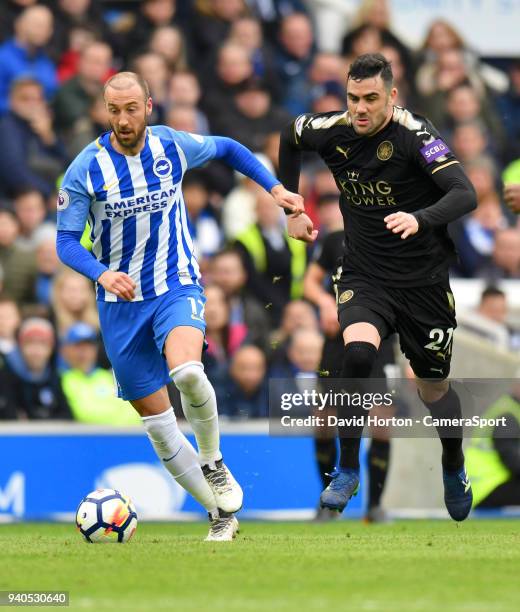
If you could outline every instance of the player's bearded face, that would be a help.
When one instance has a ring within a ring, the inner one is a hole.
[[[368,136],[376,133],[384,126],[391,116],[397,91],[394,87],[388,92],[383,81],[379,75],[376,77],[370,78],[359,81],[349,79],[347,87],[347,104],[353,127],[358,134]]]
[[[136,85],[136,91],[132,91],[125,95],[124,91],[113,93],[109,90],[111,96],[107,95],[107,106],[109,113],[109,123],[115,137],[119,145],[124,150],[128,150],[131,155],[134,149],[143,139],[147,124],[147,119],[151,110],[150,102],[145,102],[141,89]]]

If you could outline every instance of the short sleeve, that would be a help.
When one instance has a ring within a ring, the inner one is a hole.
[[[447,144],[434,127],[429,121],[425,121],[423,127],[413,132],[412,149],[411,153],[415,161],[423,170],[427,174],[431,176],[448,167],[459,163]]]
[[[88,191],[87,183],[88,162],[92,157],[85,151],[74,160],[65,173],[58,195],[57,206],[57,230],[78,231],[84,232],[92,199]]]

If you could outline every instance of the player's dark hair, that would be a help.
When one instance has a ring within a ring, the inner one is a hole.
[[[491,297],[505,297],[505,294],[502,290],[495,286],[487,286],[483,291],[481,295],[481,302],[483,302],[486,298]]]
[[[347,82],[351,79],[355,81],[360,81],[380,75],[384,83],[387,90],[391,89],[393,82],[393,76],[391,64],[381,53],[369,53],[357,57],[351,65],[347,77]]]
[[[115,74],[105,82],[103,89],[103,96],[105,96],[106,89],[110,86],[116,89],[120,89],[128,86],[128,81],[135,81],[143,91],[145,102],[147,101],[150,96],[150,90],[148,84],[142,76],[134,72],[124,71]],[[122,80],[122,84],[118,83]]]

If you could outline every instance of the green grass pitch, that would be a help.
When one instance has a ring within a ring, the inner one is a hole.
[[[71,525],[30,524],[0,525],[0,590],[69,590],[70,609],[127,612],[142,610],[213,611],[278,611],[305,612],[309,610],[453,611],[486,612],[520,610],[520,520],[470,520],[461,524],[445,521],[400,521],[392,524],[367,526],[359,522],[345,521],[324,524],[243,522],[240,535],[234,543],[203,543],[208,525],[200,523],[176,524],[140,524],[132,542],[126,545],[92,545],[84,543]]]

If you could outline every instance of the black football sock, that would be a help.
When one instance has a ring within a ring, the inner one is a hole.
[[[445,470],[454,471],[461,469],[464,464],[464,455],[462,449],[462,443],[463,435],[461,426],[437,426],[436,428],[443,448],[442,455],[442,465]],[[433,418],[460,419],[462,415],[461,410],[460,400],[457,394],[450,385],[449,391],[442,398],[435,402],[429,403],[423,401],[430,412]]]
[[[363,393],[362,380],[370,377],[377,354],[377,348],[370,343],[358,341],[349,343],[345,346],[345,351],[342,372],[344,391],[348,393],[351,399],[354,393]],[[360,444],[367,412],[362,406],[354,406],[351,401],[350,406],[344,405],[338,408],[338,417],[351,421],[350,424],[338,427],[338,433],[340,440],[340,454],[339,469],[354,469],[359,470],[359,458]]]
[[[379,506],[381,496],[383,492],[387,475],[389,463],[390,442],[387,440],[372,439],[368,456],[369,478],[369,499],[368,504],[370,508]]]
[[[314,439],[315,453],[315,457],[321,481],[324,489],[328,486],[331,480],[329,475],[333,472],[335,468],[337,460],[337,446],[335,438],[316,438]]]

